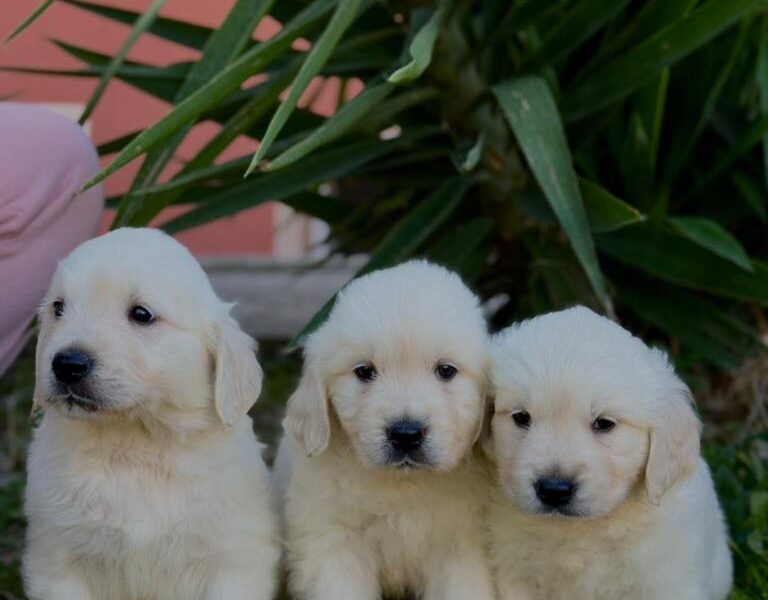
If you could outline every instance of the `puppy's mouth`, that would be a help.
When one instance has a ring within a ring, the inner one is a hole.
[[[429,469],[432,465],[424,461],[410,458],[404,458],[398,461],[391,461],[387,462],[387,466],[396,470],[403,470],[401,471],[414,470]]]
[[[384,462],[384,466],[391,469],[400,471],[419,470],[431,469],[434,468],[433,461],[422,451],[404,453],[388,447]]]
[[[526,512],[545,517],[572,519],[589,519],[594,516],[593,512],[588,503],[578,496],[574,496],[570,501],[555,505],[544,503],[537,498],[529,502],[526,508]]]
[[[104,408],[103,403],[91,396],[85,394],[81,391],[76,391],[70,387],[66,387],[62,392],[51,399],[52,403],[62,404],[66,406],[70,409],[77,408],[89,413],[96,413]]]
[[[558,516],[570,518],[585,518],[589,515],[577,506],[566,505],[557,507],[541,506],[537,507],[534,513],[545,516]]]

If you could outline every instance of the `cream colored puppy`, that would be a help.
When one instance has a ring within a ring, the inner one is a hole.
[[[482,533],[482,508],[487,496],[486,474],[470,454],[481,429],[488,361],[486,328],[475,296],[466,288],[456,274],[420,260],[371,274],[352,282],[339,296],[327,322],[308,340],[301,383],[289,401],[283,438],[276,465],[276,478],[283,497],[290,588],[299,600],[374,600],[385,594],[412,592],[428,600],[490,600],[494,596]]]
[[[499,490],[488,520],[496,576],[502,600],[723,600],[731,586],[732,569],[724,523],[707,466],[699,455],[699,425],[687,387],[675,374],[664,352],[653,350],[613,322],[580,306],[532,319],[499,333],[494,341],[495,410],[490,445],[498,467]]]
[[[259,394],[262,374],[254,354],[254,343],[228,314],[229,306],[217,298],[200,266],[184,247],[156,229],[121,229],[82,244],[60,264],[40,312],[41,331],[38,343],[35,401],[45,412],[30,449],[26,503],[29,526],[24,571],[27,594],[34,600],[272,600],[279,552],[275,519],[269,505],[268,474],[246,413]]]

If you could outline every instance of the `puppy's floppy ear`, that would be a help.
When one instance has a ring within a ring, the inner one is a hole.
[[[289,399],[287,405],[286,416],[283,422],[284,429],[302,444],[308,457],[320,454],[327,448],[330,437],[330,421],[327,395],[322,380],[311,365],[306,365],[298,387]]]
[[[678,481],[690,475],[696,468],[700,453],[700,423],[693,407],[693,399],[686,385],[675,376],[670,374],[675,380],[669,394],[664,400],[663,408],[658,411],[657,421],[650,433],[650,449],[645,473],[646,491],[650,502],[658,504],[663,494]]]
[[[262,369],[256,358],[256,342],[248,335],[242,331],[234,319],[227,314],[216,324],[215,343],[215,372],[214,399],[216,411],[223,423],[230,426],[247,413],[258,397],[262,386]]]

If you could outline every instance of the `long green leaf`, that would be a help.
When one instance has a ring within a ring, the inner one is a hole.
[[[436,89],[428,87],[414,87],[414,89],[408,89],[395,96],[383,101],[379,107],[361,124],[361,128],[369,132],[378,134],[385,127],[391,124],[393,119],[406,110],[434,99],[437,96]]]
[[[764,224],[768,219],[768,202],[766,199],[766,194],[765,187],[760,185],[754,180],[744,173],[740,172],[735,172],[731,178],[736,188],[744,199],[746,203]]]
[[[369,261],[359,274],[369,272],[398,262],[406,258],[413,252],[452,215],[473,183],[472,178],[465,176],[457,176],[447,180],[427,198],[412,209],[407,216],[397,223],[372,254]]]
[[[662,133],[662,127],[670,75],[670,68],[663,70],[657,78],[652,81],[638,92],[636,101],[637,109],[645,129],[649,137],[649,154],[646,160],[650,167],[651,179],[655,174]]]
[[[597,58],[588,68],[590,72],[604,65],[610,60],[643,41],[671,23],[689,14],[699,0],[648,0],[637,14],[620,33],[608,42],[601,49]]]
[[[229,96],[219,104],[211,107],[199,116],[199,120],[210,120],[226,127],[232,117],[249,108],[258,104],[260,94],[259,85],[244,91],[239,91]],[[155,79],[147,79],[125,75],[123,80],[141,90],[149,93],[158,98],[166,98],[170,103],[179,86],[171,80]],[[285,130],[293,135],[297,126],[306,131],[317,126],[322,119],[303,109],[297,109],[297,113]],[[257,140],[267,127],[260,115],[256,115],[255,121],[245,127],[238,135],[242,134]],[[94,76],[91,72],[70,71],[66,73],[71,76]],[[217,144],[222,141],[223,137],[211,139],[212,144],[215,139]],[[125,145],[110,151],[124,150]],[[42,72],[36,69],[31,72],[37,73]],[[242,167],[243,171],[247,166],[246,162]],[[64,74],[59,71],[53,74]],[[222,133],[229,133],[223,129]],[[27,72],[26,68],[21,72]]]
[[[189,212],[167,223],[162,227],[167,231],[173,233],[196,226],[227,216],[270,200],[280,200],[318,184],[335,179],[370,161],[391,151],[397,145],[393,144],[383,144],[378,140],[353,143],[315,155],[308,156],[302,161],[279,171],[263,174],[230,187],[219,193],[210,197],[208,201]]]
[[[390,232],[373,252],[367,264],[355,274],[353,279],[370,272],[393,265],[407,258],[421,246],[427,239],[456,209],[473,182],[469,177],[459,176],[448,180],[427,198],[415,207],[393,227]],[[288,344],[288,351],[296,348],[327,319],[335,302],[335,295],[318,312],[295,338]]]
[[[294,163],[315,150],[337,139],[368,114],[391,93],[393,88],[391,84],[385,83],[379,83],[368,88],[344,106],[307,137],[269,162],[267,170],[272,171],[283,168]]]
[[[183,62],[160,66],[156,66],[127,59],[119,66],[118,73],[126,75],[141,76],[149,78],[172,79],[182,82],[188,75],[192,66],[192,62]],[[52,43],[71,56],[86,63],[92,67],[99,68],[94,71],[102,75],[112,61],[113,56],[55,39],[51,39]]]
[[[4,44],[8,43],[20,34],[36,21],[52,4],[54,0],[45,0],[35,8],[3,41]]]
[[[218,164],[207,163],[199,165],[193,169],[183,169],[169,181],[129,192],[134,195],[147,194],[159,194],[173,192],[175,197],[191,188],[198,187],[214,187],[229,184],[242,183],[242,173],[249,163],[250,157],[244,156],[239,158]],[[284,148],[290,147],[296,140],[305,137],[307,131],[317,127],[321,118],[309,111],[300,110],[285,131],[292,134],[285,139],[275,144],[274,148],[279,152]],[[253,135],[266,128],[266,123],[260,122],[256,127],[252,128],[249,134]]]
[[[614,231],[633,224],[645,221],[647,217],[637,209],[620,199],[592,180],[579,177],[579,184],[590,229],[594,233],[602,233]],[[526,217],[542,225],[555,225],[559,222],[551,207],[540,190],[536,189],[517,194],[515,198],[516,203]]]
[[[249,43],[254,29],[274,4],[275,0],[238,0],[230,10],[224,21],[211,36],[204,47],[201,58],[195,62],[177,95],[176,103],[180,102],[203,85],[235,59]]]
[[[150,195],[145,205],[135,212],[129,223],[134,226],[146,226],[158,212],[157,207],[167,206],[175,202],[194,181],[210,177],[216,177],[221,165],[211,166],[224,149],[241,134],[254,136],[258,133],[257,128],[263,132],[262,124],[267,111],[277,103],[279,95],[288,83],[292,72],[287,72],[285,76],[278,76],[259,86],[261,93],[257,94],[229,119],[224,123],[222,128],[182,169],[169,183],[145,190],[138,191]],[[225,173],[233,177],[233,182],[242,178],[242,172],[250,162],[245,159],[233,162],[232,167]],[[297,125],[305,119],[294,119]]]
[[[280,201],[295,210],[304,214],[321,220],[330,224],[334,224],[340,221],[348,215],[350,208],[348,203],[333,197],[322,196],[314,192],[303,192],[285,197]]]
[[[598,111],[615,102],[624,98],[649,81],[666,67],[673,64],[732,25],[745,12],[764,0],[711,0],[682,20],[674,22],[643,42],[613,60],[583,81],[578,81],[566,97],[563,114],[569,119],[580,118]]]
[[[119,50],[114,56],[106,69],[93,93],[89,99],[79,119],[80,124],[85,123],[95,108],[106,89],[109,82],[125,60],[138,39],[150,26],[167,0],[154,0],[150,6],[136,21],[128,37]]]
[[[647,209],[646,199],[650,192],[653,176],[652,152],[650,136],[639,114],[635,112],[630,118],[620,157],[620,166],[624,181],[627,196],[632,203]]]
[[[23,74],[60,76],[64,77],[81,78],[92,78],[97,77],[101,74],[101,70],[92,68],[78,69],[60,69],[48,68],[26,67],[8,66],[4,65],[0,67],[0,72],[18,73]]]
[[[446,235],[444,239],[440,241],[438,245],[430,251],[429,258],[442,265],[465,275],[467,266],[471,263],[485,241],[491,237],[494,229],[494,224],[492,220],[482,217],[478,217],[461,226],[452,234]]]
[[[714,221],[704,217],[669,217],[668,221],[680,234],[702,247],[731,262],[746,271],[753,272],[754,268],[746,252],[738,240]]]
[[[470,173],[478,166],[482,157],[486,142],[485,132],[481,132],[474,144],[464,149],[460,147],[458,152],[454,158],[454,164],[461,173]]]
[[[103,143],[97,146],[97,153],[101,156],[118,152],[124,148],[130,141],[140,134],[140,131],[134,131]]]
[[[190,63],[178,63],[163,67],[152,67],[148,65],[130,63],[122,66],[116,75],[120,80],[154,97],[170,103],[176,96],[180,87],[189,71]],[[211,120],[223,124],[236,112],[253,99],[257,92],[258,85],[247,89],[234,91],[217,104],[209,107],[197,117],[201,120]],[[98,55],[89,59],[92,66],[87,69],[77,70],[44,69],[11,67],[0,67],[0,71],[5,71],[55,75],[71,77],[99,77],[103,72],[103,59],[109,60],[108,55]],[[84,53],[82,49],[70,48],[72,55]],[[67,45],[57,42],[61,46]],[[248,136],[253,132],[247,132]]]
[[[597,246],[600,250],[629,266],[646,272],[660,279],[682,286],[737,300],[768,306],[768,266],[755,262],[753,273],[733,268],[733,264],[679,235],[644,223],[626,227],[617,232],[596,235]]]
[[[493,91],[501,106],[533,173],[570,241],[577,256],[594,290],[604,307],[608,308],[610,303],[598,262],[570,153],[555,102],[545,81],[541,77],[529,76],[512,80],[494,87]]]
[[[557,26],[545,37],[542,43],[530,60],[531,68],[537,69],[557,61],[568,55],[583,42],[588,39],[628,4],[629,0],[581,0],[574,4],[572,9],[559,21]]]
[[[728,314],[723,310],[697,295],[667,286],[652,285],[647,281],[638,282],[629,279],[618,286],[620,300],[633,312],[643,319],[673,336],[683,344],[720,368],[728,370],[738,367],[748,357],[755,354],[761,345],[759,338],[748,324]]]
[[[389,83],[401,85],[412,82],[422,75],[429,66],[432,60],[433,50],[445,12],[442,6],[434,11],[425,24],[421,27],[412,40],[409,50],[411,57],[411,61],[391,74],[388,79]]]
[[[213,33],[213,29],[174,19],[159,17],[158,16],[147,31],[163,39],[174,42],[193,49],[199,50],[203,48],[209,37]],[[79,0],[58,0],[60,1],[115,21],[121,23],[132,24],[140,17],[141,12],[131,11]]]
[[[668,165],[665,180],[669,187],[674,183],[683,167],[689,162],[691,153],[696,146],[702,134],[712,118],[717,103],[737,63],[743,55],[743,49],[749,37],[749,32],[753,17],[749,15],[742,20],[739,32],[735,39],[727,58],[723,63],[718,76],[710,87],[700,113],[693,127],[687,126],[680,128],[683,129],[668,153]]]
[[[261,90],[257,93],[225,122],[221,131],[213,137],[183,171],[188,171],[203,165],[210,164],[241,134],[249,134],[256,124],[261,122],[264,115],[278,100],[280,94],[287,86],[294,75],[298,66],[289,66],[282,73],[277,73],[261,86]]]
[[[762,25],[758,47],[757,49],[758,53],[756,80],[759,93],[760,107],[763,115],[768,115],[768,16],[764,15]],[[762,141],[763,151],[763,162],[764,180],[768,186],[768,132],[763,137]]]
[[[262,71],[284,51],[288,48],[294,40],[307,32],[333,5],[333,0],[318,0],[288,23],[275,37],[249,50],[206,84],[176,106],[159,121],[145,131],[123,150],[113,162],[85,184],[82,189],[87,189],[95,185],[134,159],[162,142],[189,122],[218,103],[229,94],[238,88],[250,75]]]
[[[631,224],[640,222],[645,220],[645,216],[632,206],[624,202],[594,182],[581,178],[579,182],[590,227],[593,232],[600,233],[614,231]]]
[[[191,63],[179,63],[158,67],[133,61],[126,60],[117,71],[115,77],[141,91],[167,102],[171,102],[188,73],[191,67]],[[12,67],[0,67],[1,70],[70,77],[101,77],[104,73],[111,60],[111,56],[95,52],[57,40],[50,40],[68,54],[87,63],[90,68],[77,70],[67,69],[47,69]]]
[[[176,76],[164,77],[159,72],[147,73],[146,77],[141,72],[130,67],[125,67],[118,72],[117,77],[123,82],[164,101],[171,102],[181,81]],[[0,67],[0,72],[12,72],[39,75],[79,78],[97,78],[103,73],[103,69],[96,67],[91,67],[84,69],[54,69],[23,67],[6,67]]]
[[[342,36],[358,14],[360,8],[366,0],[340,0],[332,18],[318,40],[314,44],[293,83],[289,95],[277,110],[246,173],[247,177],[260,163],[297,105],[300,98],[312,80],[317,75],[332,53]]]
[[[242,179],[241,174],[248,162],[248,157],[242,157],[219,164],[204,166],[193,171],[178,175],[169,181],[162,183],[157,183],[150,187],[137,190],[131,193],[154,194],[175,191],[183,191],[199,185],[212,185],[213,183],[234,181],[238,179]]]
[[[174,99],[176,105],[202,86],[237,57],[251,40],[252,32],[271,7],[275,0],[237,0],[236,4],[232,7],[224,21],[208,40],[201,57],[193,66]],[[149,152],[132,184],[132,189],[138,189],[154,182],[169,162],[195,122],[191,121],[175,133],[163,146]],[[140,224],[146,224],[171,201],[160,196],[150,200],[145,197],[133,198],[126,196],[125,200],[120,206],[113,222],[113,227],[131,223],[134,215],[141,211],[143,215]]]
[[[139,90],[167,102],[172,102],[177,96],[182,83],[189,74],[192,64],[187,62],[158,67],[127,60],[116,73],[116,77]],[[109,63],[111,56],[55,40],[51,40],[68,54],[91,65],[92,69],[82,70],[38,69],[34,68],[6,67],[0,66],[0,71],[8,71],[74,77],[97,77],[103,74],[103,67]],[[252,97],[254,88],[231,93],[224,102],[206,112],[204,116],[222,124],[228,122],[234,113],[246,109],[245,104],[256,101]],[[422,102],[434,96],[434,90],[422,88],[402,93],[397,99],[416,99],[407,105],[395,107],[384,103],[381,111],[377,111],[366,123],[372,127],[387,116],[400,111],[417,102]],[[351,52],[365,43],[375,43],[379,36],[370,36],[366,34],[353,37],[339,46],[339,54]],[[291,51],[287,52],[270,66],[282,61],[290,54],[288,63],[283,67],[276,69],[275,76],[293,68],[302,55]],[[326,65],[323,74],[332,72],[337,59],[335,55]],[[262,130],[258,136],[264,135]],[[245,133],[252,136],[251,132]]]
[[[754,147],[762,142],[763,137],[768,134],[768,113],[757,120],[748,127],[724,155],[707,171],[705,175],[694,184],[682,198],[684,200],[695,196],[728,170],[734,163],[741,158]]]
[[[531,26],[536,26],[569,3],[565,0],[537,0],[518,3],[510,1],[508,11],[498,24],[494,23],[492,32],[489,37],[490,41],[494,41],[503,36],[507,36],[511,33],[521,31]]]
[[[596,297],[590,284],[570,247],[555,238],[541,236],[530,232],[522,237],[522,241],[531,259],[530,266],[530,277],[527,283],[529,297],[526,302],[530,302],[532,309],[536,312],[546,312],[563,308],[577,304],[583,304],[601,310],[600,302]]]
[[[141,63],[127,61],[115,75],[126,83],[141,91],[167,102],[172,103],[177,96],[192,67],[191,63],[177,63],[162,67],[155,67]],[[205,118],[221,123],[228,121],[232,115],[259,94],[259,85],[244,89],[237,90],[227,95],[225,99],[203,113]],[[66,76],[97,76],[103,73],[103,66],[109,62],[109,56],[54,40],[65,52],[91,65],[91,69],[84,71],[63,71],[53,70],[44,72]],[[266,72],[276,77],[286,69],[276,68],[273,75],[271,68]],[[281,62],[281,58],[274,62]],[[275,66],[273,62],[270,67]]]
[[[527,0],[520,2],[508,2],[509,8],[499,24],[493,24],[506,32],[523,30],[530,27],[542,29],[548,23],[554,21],[559,17],[565,14],[573,0]]]

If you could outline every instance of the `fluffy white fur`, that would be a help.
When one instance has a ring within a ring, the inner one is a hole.
[[[482,511],[487,495],[487,474],[471,454],[481,428],[489,362],[486,329],[476,298],[453,273],[420,260],[361,277],[341,292],[328,321],[308,340],[301,383],[289,401],[275,473],[284,515],[290,588],[299,600],[375,600],[382,595],[412,591],[427,600],[490,600],[494,593],[482,533]],[[427,423],[423,464],[392,464],[384,431],[389,423],[407,416]],[[359,364],[369,364],[377,370],[375,381],[361,382],[353,372]],[[452,364],[459,372],[448,382],[435,374],[438,364]]]
[[[732,569],[723,520],[707,466],[699,456],[699,426],[688,389],[675,374],[664,352],[652,350],[617,324],[581,307],[538,317],[506,330],[495,336],[493,374],[496,392],[489,452],[495,456],[499,485],[488,522],[492,558],[501,600],[617,600],[724,600],[731,585]],[[534,492],[534,481],[550,474],[574,480],[578,486],[569,516],[549,513]],[[596,418],[608,418],[617,424],[609,431],[595,431],[592,426]],[[511,415],[524,410],[531,416],[529,428],[518,426]]]
[[[254,353],[254,343],[229,315],[229,306],[217,298],[200,266],[184,247],[157,230],[121,229],[80,245],[59,267],[40,312],[41,330],[38,344],[35,401],[45,412],[30,449],[26,503],[29,526],[23,576],[31,600],[272,600],[279,552],[275,519],[269,503],[268,474],[246,413],[259,394],[262,374]],[[94,370],[78,388],[67,390],[55,381],[50,364],[56,352],[77,347],[94,357]],[[141,304],[155,314],[156,322],[144,325],[129,319],[130,309]],[[52,303],[62,302],[58,317]]]

